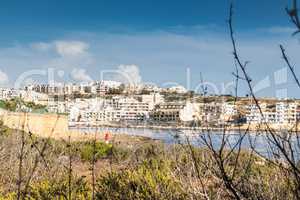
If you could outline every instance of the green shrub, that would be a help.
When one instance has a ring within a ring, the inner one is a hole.
[[[13,99],[14,100],[5,101],[4,106],[5,104],[5,109],[9,110],[10,111],[16,111],[16,110],[18,103],[17,101]]]
[[[15,200],[16,198],[16,194],[14,193],[10,193],[6,195],[2,195],[0,192],[0,200]]]
[[[0,120],[0,136],[9,136],[12,132],[13,130],[8,128],[8,127],[5,126],[2,120]]]
[[[146,161],[139,166],[133,169],[128,169],[119,173],[113,172],[103,176],[97,181],[97,191],[96,195],[97,199],[122,199],[126,200],[137,199],[186,199],[187,195],[182,188],[180,183],[171,175],[172,171],[168,162],[151,159]]]
[[[45,105],[37,104],[33,103],[35,102],[24,102],[22,99],[18,98],[12,98],[14,99],[6,100],[0,100],[0,108],[5,109],[11,111],[16,111],[18,106],[19,105],[23,105],[28,108],[29,108],[35,113],[43,113],[47,112],[46,106]]]
[[[30,200],[37,199],[45,200],[60,199],[68,199],[69,193],[69,187],[68,183],[67,178],[65,178],[61,180],[49,181],[51,180],[46,180],[35,184],[30,187],[26,199]],[[80,200],[91,199],[90,195],[91,193],[90,188],[89,188],[87,183],[84,179],[83,177],[77,178],[73,177],[72,180],[73,180],[71,186],[71,199],[78,200]]]
[[[90,141],[92,142],[88,142],[84,143],[83,144],[80,150],[80,155],[82,160],[87,161],[92,161],[93,159],[94,154],[95,156],[95,158],[96,160],[104,157],[107,157],[109,153],[110,153],[112,149],[112,145],[110,144],[106,144],[102,142],[96,142],[94,147],[94,142]]]

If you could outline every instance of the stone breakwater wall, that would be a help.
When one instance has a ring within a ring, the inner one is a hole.
[[[74,130],[70,131],[68,128],[68,117],[64,115],[50,114],[21,113],[15,112],[11,112],[3,110],[0,110],[0,120],[3,120],[4,125],[12,129],[23,130],[28,133],[28,131],[38,136],[46,138],[50,137],[56,139],[68,139],[70,135],[71,140],[88,140],[94,138],[94,134],[85,134],[81,132]],[[102,139],[103,134],[97,134],[97,139]]]

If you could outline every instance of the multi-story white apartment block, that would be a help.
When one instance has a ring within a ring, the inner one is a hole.
[[[149,108],[149,103],[147,102],[139,101],[133,98],[121,98],[117,103],[117,105],[115,109],[116,113],[115,114],[117,119],[119,118],[120,121],[136,121],[141,120],[145,118],[148,118]]]
[[[231,102],[225,102],[221,104],[221,110],[220,119],[220,123],[224,124],[230,121],[233,121],[239,113],[238,112],[237,105],[235,103]]]
[[[261,112],[256,104],[247,105],[246,108],[248,112],[247,111],[246,118],[247,122],[250,123],[256,124],[263,123],[276,123],[276,106],[272,104],[263,103],[259,104],[261,111]]]
[[[222,114],[225,115],[232,116],[238,114],[237,105],[233,103],[229,103],[225,102],[221,105],[222,107]]]
[[[5,100],[7,100],[15,98],[20,97],[20,90],[15,89],[11,88],[1,88],[0,91],[0,99]]]
[[[256,105],[255,104],[249,105],[247,107],[248,112],[246,116],[247,120],[247,122],[254,123],[261,123],[266,122],[264,123],[279,124],[291,124],[296,123],[296,122],[298,118],[297,118],[299,111],[299,107],[297,103],[293,102],[285,102],[281,101],[283,102],[278,102],[274,104],[261,103],[260,106],[262,113],[260,111]]]
[[[185,104],[186,103],[180,102],[174,102],[170,103],[162,103],[157,105],[150,115],[152,120],[153,120],[157,122],[179,122],[180,120],[180,111],[184,108]]]
[[[61,84],[63,83],[44,84],[38,85],[31,85],[25,86],[25,90],[30,90],[42,93],[51,94],[66,95],[70,95],[75,93],[86,94],[104,94],[108,92],[110,88],[116,88],[120,87],[121,83],[122,82],[112,81],[106,81],[102,80],[104,81],[93,82],[81,83],[76,84],[74,83]]]
[[[261,119],[264,120],[265,123],[269,123],[272,124],[276,123],[276,112],[272,111],[265,111],[264,113],[263,111],[263,116],[265,116]]]
[[[83,122],[91,123],[104,122],[108,122],[131,121],[141,121],[147,119],[149,116],[150,107],[149,106],[149,102],[145,102],[132,97],[126,97],[116,96],[110,99],[91,99],[83,101],[78,101],[73,103],[73,107],[70,111],[70,121],[75,121],[79,119]]]
[[[298,106],[296,103],[292,102],[279,102],[277,103],[276,104],[276,123],[281,124],[291,124],[296,123],[297,119],[297,110]]]
[[[149,104],[149,110],[153,110],[155,106],[156,105],[162,103],[164,103],[164,99],[162,95],[159,93],[152,93],[148,95],[142,95],[141,98],[142,100],[141,101]]]
[[[263,117],[262,115],[260,111],[260,110],[261,109],[263,113],[265,113],[267,109],[267,104],[265,103],[261,103],[260,105],[259,103],[259,107],[255,104],[246,105],[247,114],[246,115],[246,119],[248,123],[252,123],[256,124],[264,122],[265,114]],[[258,108],[260,107],[260,109]]]
[[[200,103],[200,110],[199,121],[201,121],[203,123],[216,123],[220,121],[220,117],[222,112],[222,104],[217,102],[212,102],[208,103]]]

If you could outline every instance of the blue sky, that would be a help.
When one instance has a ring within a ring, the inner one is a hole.
[[[223,85],[228,85],[224,93],[229,93],[233,90],[229,83],[233,80],[231,73],[234,69],[226,21],[228,16],[229,0],[188,0],[184,1],[174,0],[132,0],[128,1],[104,0],[87,1],[71,0],[35,0],[21,1],[12,0],[1,3],[0,16],[1,35],[0,40],[0,84],[5,85],[13,85],[22,73],[32,70],[45,70],[49,68],[54,69],[56,81],[85,81],[95,79],[99,79],[101,71],[124,70],[133,76],[137,81],[150,82],[165,86],[177,83],[194,90],[199,83],[200,71],[203,75],[205,80],[214,84],[221,93]],[[286,15],[284,10],[289,0],[253,0],[249,1],[236,1],[234,21],[242,59],[251,61],[248,70],[256,84],[265,79],[264,86],[259,85],[258,96],[276,96],[276,92],[288,88],[288,95],[298,97],[298,92],[289,74],[286,81],[276,81],[273,74],[285,67],[280,57],[279,44],[284,43],[293,63],[300,63],[298,38],[290,36],[294,30]],[[45,80],[45,77],[33,76],[25,80],[29,82]],[[245,86],[241,85],[240,95],[244,95],[248,92]],[[186,75],[188,69],[191,75]],[[114,74],[111,78],[117,78]]]

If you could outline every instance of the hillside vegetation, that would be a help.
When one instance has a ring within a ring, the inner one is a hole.
[[[14,111],[13,112],[17,111],[21,111],[25,109],[31,111],[29,112],[38,113],[44,113],[48,112],[46,108],[46,106],[34,103],[35,102],[26,102],[19,98],[12,98],[14,99],[6,100],[0,100],[0,108],[10,111]]]

